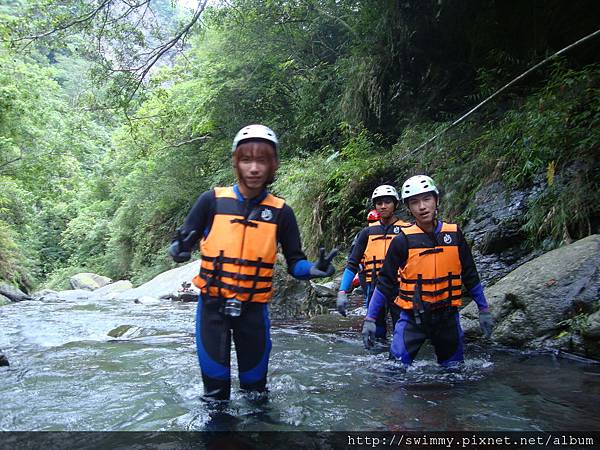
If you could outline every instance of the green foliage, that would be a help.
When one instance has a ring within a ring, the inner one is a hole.
[[[212,187],[231,183],[230,142],[237,130],[248,123],[268,123],[280,136],[281,169],[273,189],[294,208],[308,253],[315,256],[318,246],[348,245],[357,230],[363,226],[371,191],[381,183],[399,185],[410,175],[428,172],[443,187],[442,210],[444,217],[462,222],[468,219],[477,190],[491,180],[502,180],[510,187],[526,187],[541,179],[541,194],[528,212],[524,229],[535,245],[590,234],[593,222],[600,215],[597,189],[599,125],[598,66],[581,67],[580,61],[598,61],[594,52],[564,60],[526,82],[482,112],[416,153],[415,148],[448,125],[449,120],[521,72],[535,60],[594,26],[595,4],[589,1],[579,8],[552,0],[541,10],[517,3],[418,1],[368,3],[346,0],[289,2],[236,0],[207,11],[183,55],[154,70],[135,111],[130,104],[126,118],[100,106],[128,103],[123,87],[136,82],[131,72],[122,71],[106,85],[106,74],[120,65],[132,63],[141,50],[177,25],[176,9],[169,1],[153,2],[160,28],[132,29],[132,23],[86,21],[67,31],[50,34],[47,42],[24,56],[0,47],[0,277],[19,282],[25,270],[56,288],[74,272],[85,270],[141,282],[172,266],[165,253],[169,240],[200,193]],[[32,16],[23,15],[23,4],[0,2],[0,36],[13,37],[66,23],[94,7],[89,2],[38,0],[26,3]],[[93,57],[90,45],[110,50],[111,58]],[[567,26],[561,15],[569,12],[577,29]],[[84,78],[94,60],[95,79]],[[95,40],[101,27],[106,27],[105,39]]]
[[[50,289],[58,291],[72,289],[69,281],[70,278],[78,273],[89,272],[89,268],[82,266],[67,266],[56,269],[51,273],[47,277],[44,282],[44,288]]]

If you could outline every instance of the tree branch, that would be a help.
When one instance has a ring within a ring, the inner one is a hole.
[[[159,149],[159,151],[165,150],[171,148],[177,148],[185,145],[190,144],[195,142],[204,141],[210,138],[209,134],[204,136],[200,136],[176,143],[170,144],[166,146]]]

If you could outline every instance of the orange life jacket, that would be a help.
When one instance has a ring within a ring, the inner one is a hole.
[[[387,234],[386,227],[379,222],[369,224],[368,231],[368,239],[361,263],[364,268],[365,279],[367,283],[371,283],[378,275],[381,268],[391,242],[394,237],[401,232],[404,227],[409,227],[410,224],[398,219],[392,226],[387,227]]]
[[[461,276],[462,268],[460,260],[456,224],[443,223],[440,232],[436,235],[438,242],[433,242],[428,235],[415,224],[402,230],[406,236],[408,245],[408,256],[405,267],[399,271],[399,294],[395,301],[398,306],[404,309],[413,309],[413,301],[416,291],[420,290],[420,298],[423,303],[428,303],[435,308],[461,305]]]
[[[236,298],[241,301],[266,302],[272,297],[272,275],[277,253],[277,225],[279,215],[285,203],[282,199],[269,194],[259,203],[252,207],[247,217],[245,209],[247,204],[238,200],[233,187],[219,187],[214,189],[216,198],[215,214],[210,232],[200,243],[201,260],[200,273],[193,278],[194,285],[198,287],[204,295],[223,298]]]

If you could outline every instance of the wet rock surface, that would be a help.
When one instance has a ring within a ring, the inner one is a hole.
[[[496,325],[492,337],[495,342],[511,347],[521,348],[552,349],[572,352],[596,359],[600,358],[599,346],[600,334],[600,315],[595,313],[600,301],[600,235],[594,235],[546,253],[520,266],[488,289],[486,294]],[[476,304],[472,303],[461,310],[466,337],[480,336]]]
[[[525,246],[525,235],[521,228],[525,222],[525,214],[531,202],[539,196],[543,185],[541,180],[527,189],[509,191],[502,181],[496,181],[486,186],[477,193],[474,202],[476,206],[471,219],[463,229],[466,238],[472,245],[472,249],[481,279],[486,285],[498,280],[522,264],[540,255],[541,251],[533,252]]]
[[[9,298],[1,294],[0,295],[0,306],[4,306],[8,304],[11,304],[12,302]]]
[[[33,298],[19,289],[12,286],[4,283],[0,283],[0,294],[7,298],[12,302],[18,302],[32,299]]]

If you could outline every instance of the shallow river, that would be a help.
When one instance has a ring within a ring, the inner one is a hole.
[[[275,324],[272,331],[273,347],[269,372],[269,403],[258,405],[237,392],[237,369],[233,367],[234,380],[232,401],[222,415],[211,414],[200,398],[202,390],[193,337],[195,304],[165,301],[158,305],[141,305],[130,302],[80,300],[49,303],[33,301],[0,307],[0,351],[6,354],[11,365],[0,369],[1,431],[37,430],[229,430],[252,431],[309,430],[528,430],[600,430],[600,366],[575,361],[466,346],[466,368],[460,373],[445,373],[436,366],[430,349],[423,349],[417,363],[406,372],[387,359],[386,353],[370,354],[365,351],[357,334],[318,334],[300,325]],[[124,324],[133,326],[119,338],[109,337],[108,332]]]

